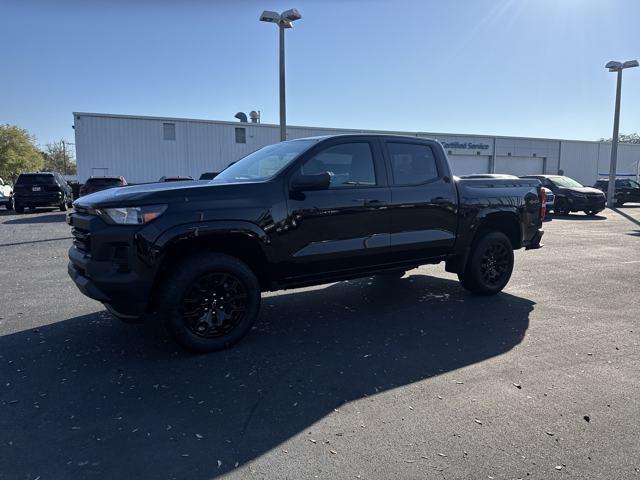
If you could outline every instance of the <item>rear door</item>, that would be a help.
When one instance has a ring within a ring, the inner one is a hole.
[[[370,137],[349,137],[345,139],[339,138],[322,143],[303,158],[289,177],[289,182],[296,174],[311,174],[330,172],[332,178],[329,190],[288,193],[288,215],[290,227],[286,234],[290,262],[285,277],[311,277],[332,272],[362,269],[381,262],[389,246],[390,219],[388,209],[391,194],[388,185],[379,141]]]
[[[455,241],[457,226],[457,194],[446,159],[441,147],[436,142],[414,141],[407,139],[389,139],[384,140],[384,151],[390,176],[391,192],[391,250],[396,261],[418,260],[442,256],[450,251]]]

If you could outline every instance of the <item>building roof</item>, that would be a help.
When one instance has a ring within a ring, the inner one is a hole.
[[[346,134],[353,134],[357,133],[364,134],[379,134],[413,136],[428,137],[432,138],[442,136],[484,138],[509,139],[553,141],[567,141],[591,143],[599,144],[600,143],[608,144],[612,142],[601,141],[568,139],[536,137],[506,136],[502,135],[434,132],[412,131],[391,131],[367,129],[323,127],[313,126],[287,125],[287,128],[313,130],[327,130],[342,131]],[[279,128],[279,125],[263,123],[247,123],[243,122],[175,117],[146,116],[138,115],[112,114],[87,112],[73,112],[74,117],[88,116],[97,117],[131,119],[165,121],[163,122],[191,122],[224,125],[233,125],[237,127],[274,128]]]

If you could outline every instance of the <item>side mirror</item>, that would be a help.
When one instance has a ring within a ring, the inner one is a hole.
[[[291,191],[296,191],[300,192],[307,191],[325,190],[329,188],[331,176],[328,172],[321,172],[323,173],[305,175],[301,174],[294,177],[291,184]]]

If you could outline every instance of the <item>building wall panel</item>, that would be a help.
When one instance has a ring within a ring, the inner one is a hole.
[[[74,115],[79,180],[83,182],[93,174],[123,175],[132,183],[155,181],[164,175],[189,175],[197,178],[201,173],[222,170],[230,163],[259,148],[279,141],[279,127],[275,125],[200,120],[126,116],[80,113]],[[495,140],[496,152],[495,173],[556,173],[560,167],[565,173],[588,185],[592,185],[601,173],[608,172],[610,145],[605,143],[576,141],[419,132],[392,132],[352,129],[338,129],[290,126],[286,132],[289,139],[332,134],[357,133],[382,133],[434,138],[442,143],[449,155],[454,173],[461,174],[487,172]],[[619,145],[618,173],[634,173],[640,159],[640,145]],[[162,135],[164,122],[175,124],[176,140],[165,140]],[[235,128],[245,128],[247,143],[236,143]]]

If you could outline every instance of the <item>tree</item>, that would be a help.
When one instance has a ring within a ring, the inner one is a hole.
[[[50,143],[46,145],[46,151],[42,153],[44,161],[44,166],[45,170],[58,172],[64,175],[75,175],[77,171],[75,160],[72,153],[69,148],[64,146],[62,140],[61,141]]]
[[[633,133],[629,134],[620,134],[619,137],[619,143],[623,143],[640,144],[640,134],[636,133]],[[611,137],[607,139],[601,138],[600,141],[609,142],[613,141]]]
[[[24,129],[13,125],[6,124],[0,126],[0,176],[6,181],[14,181],[21,172],[28,171],[36,171],[41,169],[44,163],[41,155],[35,143],[35,138]]]

